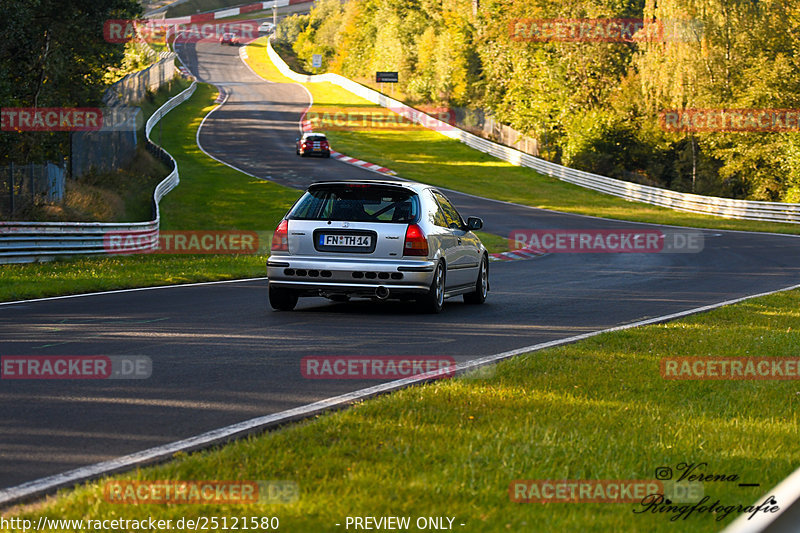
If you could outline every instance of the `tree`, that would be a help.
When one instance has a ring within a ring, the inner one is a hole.
[[[0,72],[4,73],[0,81],[0,107],[66,107],[99,105],[105,88],[104,76],[110,67],[120,64],[124,55],[124,45],[105,42],[103,35],[104,22],[110,19],[131,19],[141,15],[141,6],[134,0],[4,0],[3,15],[0,19]],[[66,134],[20,134],[3,132],[0,148],[4,160],[11,158],[18,162],[60,156],[66,153]]]

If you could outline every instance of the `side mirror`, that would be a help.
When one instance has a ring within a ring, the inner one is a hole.
[[[467,228],[470,230],[478,230],[482,229],[483,225],[482,219],[475,217],[468,217],[467,222]]]

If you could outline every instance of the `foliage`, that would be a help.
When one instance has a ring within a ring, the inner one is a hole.
[[[106,20],[136,18],[141,12],[141,7],[136,0],[3,0],[3,14],[0,18],[0,72],[0,104],[4,107],[88,107],[99,105],[106,84],[105,77],[109,68],[119,66],[123,60],[125,45],[106,42],[103,37],[103,27]],[[11,158],[16,162],[39,161],[47,158],[58,159],[66,152],[67,133],[9,133],[0,136],[0,164]]]
[[[798,133],[666,132],[659,127],[658,112],[667,109],[716,108],[800,108],[800,6],[778,0],[578,0],[569,4],[544,0],[482,0],[477,15],[473,15],[471,0],[353,0],[342,5],[336,0],[321,0],[308,16],[288,17],[281,25],[297,55],[309,68],[312,54],[323,54],[323,71],[333,71],[361,81],[372,80],[376,70],[397,70],[400,74],[399,91],[413,104],[440,104],[488,109],[500,121],[539,139],[543,157],[587,170],[682,191],[765,200],[800,200]],[[639,18],[664,28],[664,38],[629,42],[530,42],[511,38],[512,21],[522,18]]]

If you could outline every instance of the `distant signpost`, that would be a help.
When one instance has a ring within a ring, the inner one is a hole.
[[[320,54],[313,54],[312,57],[312,67],[314,68],[318,68],[322,67],[322,55]]]
[[[399,79],[398,72],[382,72],[378,71],[380,72],[376,72],[376,83],[398,83]]]

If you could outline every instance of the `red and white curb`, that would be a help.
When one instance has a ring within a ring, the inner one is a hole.
[[[389,176],[397,176],[396,172],[376,164],[372,164],[368,162],[347,156],[331,149],[331,157],[336,159],[341,162],[362,168],[375,172]]]
[[[252,4],[192,15],[188,16],[165,19],[168,24],[190,24],[203,22],[207,22],[239,15],[256,12],[265,11],[274,7],[283,7],[296,4],[309,2],[314,0],[274,0],[272,1],[260,2]]]
[[[515,250],[498,253],[493,253],[489,254],[490,261],[511,261],[533,259],[547,254],[542,250],[528,247]]]
[[[385,167],[352,157],[346,155],[331,149],[331,157],[341,162],[381,174],[388,176],[397,176],[396,172]],[[310,121],[306,120],[306,114],[313,104],[313,98],[312,103],[306,110],[301,117],[300,125],[302,132],[308,132],[313,131],[312,125]],[[245,47],[240,47],[239,52],[240,58],[246,66],[250,67],[247,62],[248,54]],[[310,92],[309,97],[311,98]]]

